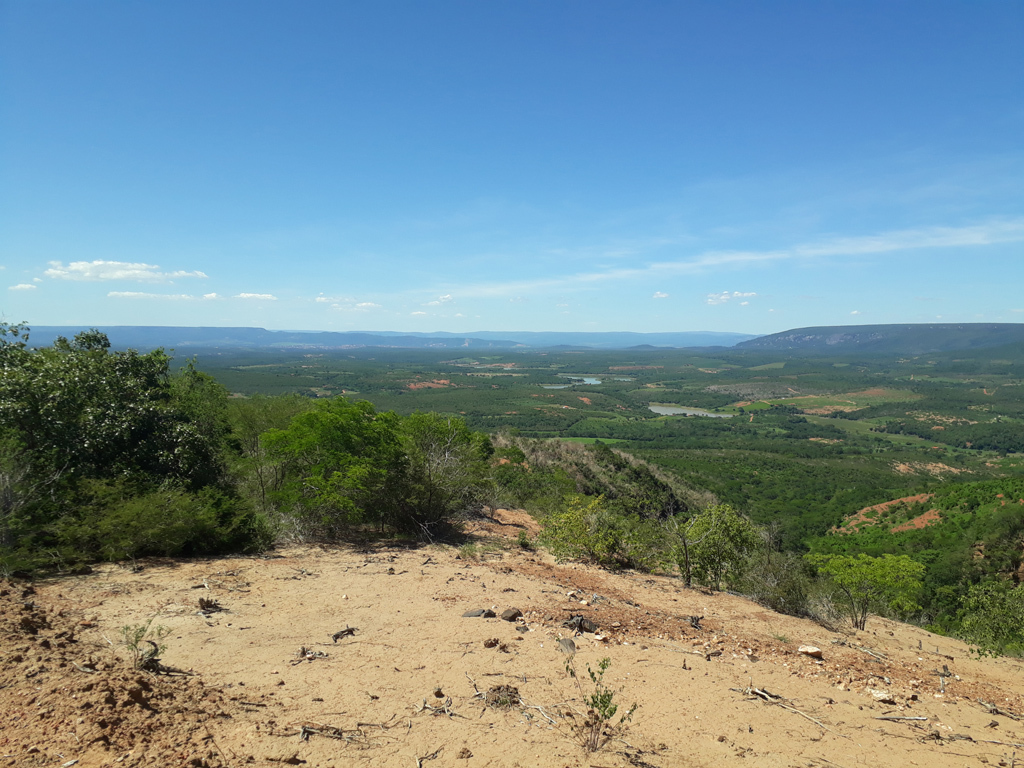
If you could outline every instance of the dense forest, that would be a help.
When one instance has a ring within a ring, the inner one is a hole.
[[[581,558],[606,566],[678,573],[685,581],[745,592],[772,608],[835,623],[843,605],[862,624],[868,608],[919,622],[936,631],[969,635],[984,648],[1017,653],[1018,625],[980,621],[985,615],[1024,616],[1021,558],[1024,548],[1023,355],[1009,348],[922,357],[786,357],[757,350],[506,351],[451,359],[451,350],[377,350],[332,352],[212,351],[182,362],[164,351],[113,350],[104,334],[93,330],[34,349],[24,326],[3,325],[0,332],[0,567],[7,574],[38,570],[75,571],[94,561],[261,550],[281,541],[331,541],[363,536],[459,541],[460,521],[501,505],[527,508],[545,525],[540,543],[559,557]],[[855,528],[843,523],[860,510],[904,497],[918,499],[864,514]]]

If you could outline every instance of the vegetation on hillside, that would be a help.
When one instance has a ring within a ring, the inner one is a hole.
[[[1024,546],[1024,463],[1017,454],[1024,418],[1019,372],[1023,356],[895,360],[880,358],[774,358],[764,352],[718,351],[713,359],[670,351],[505,353],[445,360],[441,353],[409,350],[337,355],[223,354],[173,370],[167,353],[111,350],[104,334],[92,331],[33,350],[24,327],[0,325],[0,568],[9,571],[151,555],[191,555],[262,548],[279,539],[320,540],[382,535],[434,539],[454,534],[465,517],[498,506],[526,507],[546,526],[541,540],[557,557],[587,559],[603,566],[678,573],[685,583],[743,591],[773,609],[835,622],[838,610],[862,627],[869,611],[913,618],[937,631],[969,636],[983,650],[1014,653]],[[931,498],[864,514],[869,523],[853,534],[837,530],[844,517],[881,502],[925,492]],[[672,404],[716,416],[660,416],[648,404]],[[978,617],[1006,616],[1002,624]]]

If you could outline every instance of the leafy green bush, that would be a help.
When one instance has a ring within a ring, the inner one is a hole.
[[[647,571],[660,569],[667,560],[661,526],[655,521],[642,519],[611,507],[602,496],[590,497],[575,494],[567,497],[562,507],[542,517],[544,528],[540,536],[541,542],[558,558],[588,561],[609,568],[629,567]]]
[[[540,537],[542,542],[557,558],[587,560],[606,565],[614,562],[614,555],[617,551],[621,532],[617,520],[611,514],[604,503],[604,497],[590,498],[575,494],[566,498],[564,507],[549,514],[541,520],[544,526]]]
[[[975,646],[975,651],[980,655],[1024,655],[1024,589],[1002,581],[989,581],[971,587],[963,601],[961,614],[960,631],[964,638]]]
[[[269,536],[262,522],[244,501],[213,489],[192,493],[179,487],[169,486],[150,491],[136,492],[123,484],[92,481],[84,486],[83,507],[78,515],[65,517],[55,524],[56,537],[70,556],[84,557],[97,556],[111,560],[149,556],[191,556],[243,549],[256,549],[269,543]]]

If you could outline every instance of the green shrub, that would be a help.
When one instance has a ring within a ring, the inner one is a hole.
[[[760,604],[776,612],[796,616],[809,616],[812,581],[803,558],[791,553],[767,553],[761,552],[750,562],[736,586],[742,592],[748,595]]]
[[[963,601],[960,626],[962,636],[975,647],[974,651],[980,655],[1024,655],[1024,589],[1002,581],[989,581],[971,587]]]
[[[244,502],[212,489],[194,493],[171,486],[148,491],[135,492],[125,484],[85,483],[89,499],[78,514],[62,518],[56,525],[57,539],[70,553],[83,558],[98,557],[111,560],[149,556],[192,556],[241,549],[256,549],[269,543],[269,528],[264,519],[256,517]]]

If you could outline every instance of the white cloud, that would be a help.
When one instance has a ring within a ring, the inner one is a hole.
[[[858,310],[854,310],[849,313],[852,315],[859,315],[862,313]]]
[[[1024,241],[1024,216],[963,227],[936,227],[886,232],[875,235],[833,238],[766,251],[709,251],[673,261],[651,262],[638,267],[610,269],[587,273],[568,274],[515,282],[501,282],[466,285],[458,289],[460,295],[483,296],[512,296],[544,290],[576,290],[596,283],[631,279],[705,273],[719,267],[761,264],[794,259],[875,255],[912,250],[985,245]]]
[[[668,298],[670,294],[659,291],[655,291],[652,298],[657,299],[661,299]]]
[[[456,313],[454,316],[454,317],[459,318],[464,318],[465,316],[464,314],[460,313]]]
[[[9,286],[8,290],[17,291],[33,290],[37,289],[37,285],[23,283],[18,285]]]
[[[169,300],[178,301],[182,300],[186,301],[195,300],[196,296],[184,294],[161,294],[144,292],[124,291],[112,291],[107,294],[108,297],[117,298],[140,299]]]
[[[49,261],[50,268],[43,272],[45,276],[56,279],[83,281],[127,280],[142,282],[166,282],[173,279],[190,277],[207,278],[206,274],[200,271],[188,271],[180,270],[168,272],[161,271],[159,266],[150,264],[99,260],[90,262],[84,261],[71,262],[66,266],[60,261]]]
[[[742,301],[741,303],[740,301],[740,306],[748,306],[750,302],[748,301]]]
[[[707,297],[706,304],[713,305],[723,304],[735,298],[746,298],[758,295],[754,292],[723,291],[722,293],[710,294]],[[745,304],[750,302],[742,302]]]
[[[319,296],[315,298],[315,303],[332,303],[333,299],[323,296]]]
[[[35,277],[34,279],[33,277],[33,282],[38,283],[44,282],[43,281],[41,278],[37,277]]]
[[[455,301],[451,294],[447,294],[442,296],[439,296],[437,300],[432,301],[428,302],[425,306],[437,306]]]
[[[276,296],[269,294],[245,293],[239,293],[232,298],[274,301],[278,300]]]
[[[215,300],[221,298],[217,293],[210,293],[202,295],[202,298],[206,300]]]
[[[422,316],[427,315],[427,313],[422,311],[415,311],[410,314],[413,316]]]
[[[381,305],[373,302],[363,302],[355,304],[355,308],[365,310],[381,308]]]

